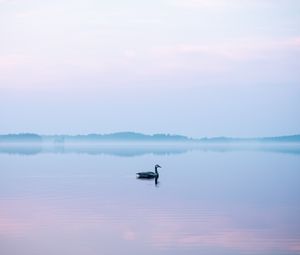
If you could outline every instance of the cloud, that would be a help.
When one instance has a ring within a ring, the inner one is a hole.
[[[210,43],[188,44],[180,44],[173,47],[167,48],[164,51],[175,54],[206,54],[218,56],[233,60],[242,60],[254,58],[259,58],[263,57],[271,52],[284,51],[292,51],[300,49],[300,37],[290,37],[292,38],[271,39],[273,38],[265,39],[240,39],[229,41],[224,41],[216,43]]]
[[[168,0],[169,3],[176,6],[187,8],[197,8],[215,10],[219,10],[240,9],[246,9],[252,7],[267,7],[274,6],[283,3],[287,3],[283,1],[274,0],[276,1],[268,0]],[[291,2],[292,0],[288,1]]]
[[[30,57],[22,54],[8,54],[0,56],[0,72],[4,70],[6,71],[11,70],[20,66],[22,66],[27,65],[30,61]]]
[[[55,85],[61,83],[74,85],[73,78],[77,77],[76,82],[87,79],[96,81],[100,84],[109,83],[119,84],[138,80],[159,79],[176,81],[175,76],[186,77],[196,75],[201,81],[222,75],[229,79],[229,75],[238,78],[241,72],[251,73],[250,81],[257,76],[261,79],[272,81],[278,76],[286,80],[287,75],[292,79],[296,79],[294,72],[297,57],[300,53],[300,37],[292,37],[288,38],[248,38],[223,41],[192,43],[169,44],[163,47],[155,46],[151,47],[145,46],[138,49],[131,47],[120,47],[119,53],[104,53],[100,52],[89,55],[82,53],[69,54],[63,58],[59,56],[45,56],[10,54],[0,56],[1,86],[8,86],[12,83],[20,84],[23,88],[28,80],[30,84],[39,84],[39,86],[44,83]]]
[[[249,7],[249,5],[253,5],[256,1],[251,1],[243,0],[245,1],[237,0],[169,0],[170,5],[186,8],[190,8],[194,9],[195,8],[218,11],[220,10],[237,9],[242,8]]]

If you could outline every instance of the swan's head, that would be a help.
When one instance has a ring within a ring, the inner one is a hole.
[[[157,163],[155,166],[155,168],[161,168],[161,165],[160,167]]]

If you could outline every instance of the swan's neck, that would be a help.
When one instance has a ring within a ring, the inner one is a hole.
[[[155,167],[155,173],[158,174],[157,167]]]

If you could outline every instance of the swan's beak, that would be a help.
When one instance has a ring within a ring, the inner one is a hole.
[[[158,165],[157,167],[160,168],[162,167]]]

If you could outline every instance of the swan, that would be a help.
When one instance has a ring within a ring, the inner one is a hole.
[[[162,167],[156,164],[155,167],[155,172],[140,172],[135,174],[137,174],[137,178],[147,178],[145,179],[158,178],[159,176],[159,172],[158,174],[157,168],[161,168]]]

